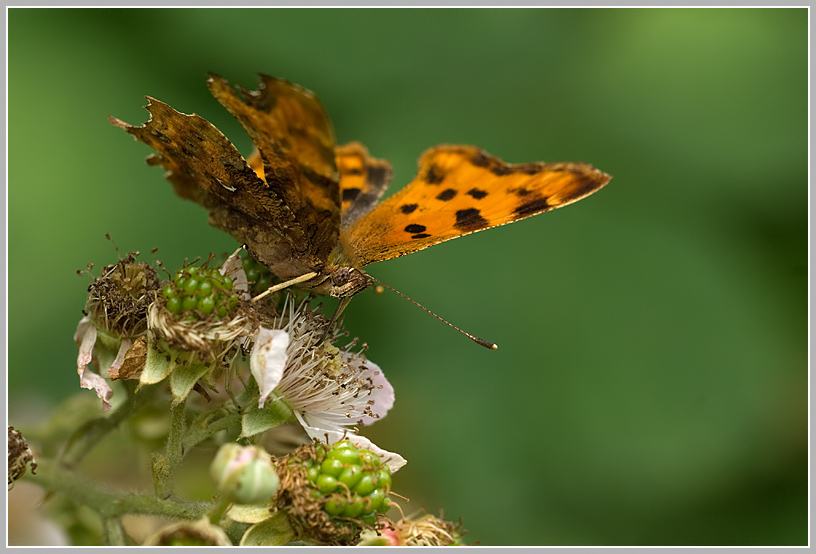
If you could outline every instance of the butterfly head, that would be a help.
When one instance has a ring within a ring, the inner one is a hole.
[[[331,296],[339,298],[348,298],[360,292],[366,288],[371,284],[370,278],[362,271],[353,267],[341,266],[332,270],[330,274],[331,287],[330,292]]]

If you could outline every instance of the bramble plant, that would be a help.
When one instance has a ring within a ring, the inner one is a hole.
[[[331,323],[310,304],[312,297],[289,291],[276,292],[254,302],[252,298],[274,282],[269,272],[239,249],[218,266],[214,258],[187,264],[174,273],[137,260],[138,252],[129,254],[92,277],[84,309],[74,337],[78,346],[77,369],[81,388],[93,390],[102,402],[102,412],[87,407],[88,393],[64,403],[43,425],[9,427],[9,488],[20,478],[47,491],[45,506],[51,518],[63,525],[65,544],[144,545],[462,545],[462,526],[428,515],[411,520],[391,498],[401,497],[392,487],[393,474],[407,462],[398,454],[384,450],[359,434],[359,429],[385,416],[394,403],[394,391],[378,366],[366,358],[356,339],[348,340],[340,322]],[[139,476],[128,474],[114,484],[88,476],[85,462],[101,452],[107,470],[126,465],[121,460],[149,460],[151,486],[134,489]],[[196,498],[183,484],[205,480],[208,473],[217,493],[209,499]],[[134,524],[134,516],[152,516],[147,530]]]

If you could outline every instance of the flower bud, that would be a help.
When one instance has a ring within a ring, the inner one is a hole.
[[[210,469],[211,475],[219,491],[231,500],[239,504],[255,504],[271,499],[277,490],[279,482],[275,467],[271,460],[270,455],[261,448],[254,446],[244,447],[234,443],[224,445],[220,448],[213,461]]]

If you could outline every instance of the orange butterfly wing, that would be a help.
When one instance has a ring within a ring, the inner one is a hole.
[[[340,177],[341,211],[341,227],[348,227],[375,206],[390,183],[393,173],[390,163],[384,160],[371,157],[366,147],[357,142],[335,147],[336,162]]]
[[[341,231],[341,242],[361,266],[411,253],[453,238],[515,221],[578,201],[603,187],[612,177],[589,165],[580,163],[541,163],[507,164],[476,147],[443,145],[429,149],[420,157],[418,174],[412,182],[362,217],[352,226]]]

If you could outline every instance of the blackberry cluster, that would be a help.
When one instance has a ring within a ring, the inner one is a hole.
[[[387,495],[390,491],[391,479],[390,471],[377,455],[367,450],[359,449],[349,440],[336,442],[332,447],[318,446],[316,460],[309,461],[307,465],[307,476],[316,498],[321,497],[326,500],[322,508],[330,517],[358,519],[371,526],[376,525],[377,514],[388,512],[390,501]]]
[[[220,318],[224,317],[238,305],[238,295],[232,291],[233,283],[231,278],[220,273],[216,267],[211,269],[195,266],[189,266],[178,271],[172,282],[163,289],[163,296],[166,302],[166,309],[173,313],[189,312],[191,316],[199,314],[205,316],[213,314]]]

